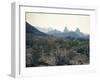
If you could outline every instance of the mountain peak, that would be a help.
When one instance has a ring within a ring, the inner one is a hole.
[[[53,30],[52,27],[48,27],[47,29],[48,31],[52,31]]]
[[[76,28],[75,32],[80,32],[80,29],[78,28]]]
[[[65,25],[64,32],[68,32],[68,30],[66,26]]]

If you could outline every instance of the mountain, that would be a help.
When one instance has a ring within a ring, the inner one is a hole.
[[[68,32],[67,26],[66,28],[65,26],[64,32]]]
[[[34,35],[35,36],[41,36],[46,35],[46,34],[40,31],[33,26],[27,22],[26,23],[26,33],[29,33]]]
[[[33,39],[36,40],[34,39],[38,40],[41,39],[39,40],[48,39],[60,39],[58,38],[71,39],[69,38],[74,39],[72,38],[77,39],[89,39],[89,35],[85,35],[84,33],[80,32],[80,29],[78,28],[77,27],[76,31],[70,31],[66,28],[68,27],[65,27],[64,32],[59,31],[55,29],[55,30],[48,31],[47,33],[42,32],[34,26],[33,26],[27,22],[26,23],[26,45],[30,47],[32,45],[32,41]]]
[[[35,39],[33,40],[37,39],[38,40],[39,39],[48,37],[48,35],[40,31],[33,26],[27,22],[26,23],[26,47],[31,47],[32,45],[32,40]]]
[[[78,27],[75,31],[76,33],[80,33],[80,29]]]
[[[80,39],[78,38],[84,39],[88,39],[89,37],[89,35],[85,35],[84,33],[80,32],[80,29],[78,28],[74,31],[68,31],[67,27],[65,27],[64,32],[56,31],[58,30],[53,30],[48,32],[49,35],[52,35],[59,38],[63,38],[68,39],[66,38],[71,38]]]
[[[48,31],[47,35],[48,34],[57,34],[61,33],[61,32],[55,29],[54,30]]]

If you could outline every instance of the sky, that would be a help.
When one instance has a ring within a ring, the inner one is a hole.
[[[26,16],[26,21],[32,25],[34,26],[38,26],[43,28],[47,28],[52,27],[54,29],[61,31],[63,31],[66,26],[68,29],[68,30],[73,31],[75,31],[77,27],[78,28],[79,28],[81,32],[86,33],[88,33],[89,35],[90,29],[90,16],[88,15],[73,15],[69,14],[71,15],[67,14],[55,14],[41,13],[28,13],[30,12],[26,13],[25,18]]]

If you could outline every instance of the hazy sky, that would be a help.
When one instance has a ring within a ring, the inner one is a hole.
[[[91,32],[89,31],[90,29],[90,16],[82,15],[71,15],[65,14],[67,15],[59,14],[52,14],[44,13],[46,14],[42,13],[26,13],[26,21],[30,23],[32,25],[41,27],[46,28],[53,27],[51,28],[56,29],[60,31],[63,31],[65,27],[65,25],[68,29],[69,30],[75,31],[77,27],[78,28],[79,28],[81,32],[87,33]]]

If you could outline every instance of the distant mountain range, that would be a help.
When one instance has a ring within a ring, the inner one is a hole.
[[[78,28],[74,31],[69,31],[66,26],[63,32],[62,32],[55,30],[50,31],[46,34],[52,35],[56,37],[63,38],[67,38],[65,39],[69,38],[73,38],[80,39],[78,38],[85,39],[89,39],[89,35],[87,34],[85,34],[79,31],[81,30]]]
[[[76,29],[76,31],[70,31],[67,29],[67,27],[65,27],[64,32],[58,31],[56,29],[54,30],[51,28],[51,31],[49,31],[45,33],[45,32],[40,31],[40,27],[37,28],[37,27],[36,27],[28,23],[28,22],[26,22],[26,45],[27,45],[27,47],[30,47],[32,43],[32,41],[33,39],[37,39],[38,38],[39,39],[39,38],[43,38],[43,39],[50,38],[50,39],[55,39],[55,38],[64,38],[64,39],[68,39],[68,38],[80,39],[81,38],[81,39],[89,39],[89,35],[87,35],[81,32],[80,32],[79,28]],[[39,28],[39,29],[38,28]],[[42,28],[41,29],[42,29]]]
[[[42,28],[38,26],[35,27],[40,31],[49,35],[52,35],[56,37],[63,38],[69,38],[69,37],[73,38],[77,38],[88,39],[89,37],[89,35],[87,34],[85,34],[79,31],[81,30],[78,28],[74,31],[69,31],[66,26],[64,30],[63,31],[63,32],[57,30],[50,27],[48,28]]]

